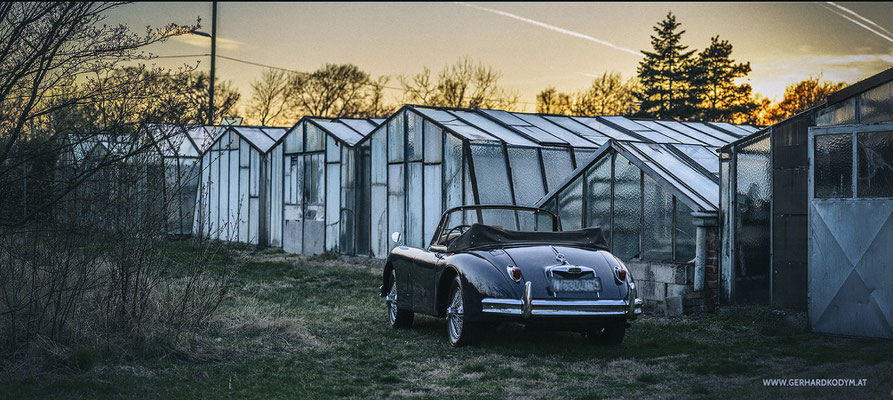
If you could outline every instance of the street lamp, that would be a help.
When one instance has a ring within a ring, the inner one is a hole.
[[[190,33],[211,38],[211,57],[210,74],[209,93],[208,122],[209,126],[214,124],[214,97],[215,75],[216,53],[216,30],[217,8],[217,1],[212,1],[212,30],[211,34],[196,30],[189,31]]]

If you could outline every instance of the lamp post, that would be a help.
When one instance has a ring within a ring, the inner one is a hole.
[[[191,33],[201,36],[208,37],[211,39],[211,60],[210,71],[209,94],[209,101],[207,122],[210,126],[214,124],[214,96],[216,53],[216,30],[217,8],[217,1],[212,1],[212,30],[211,34],[196,30],[192,30]]]

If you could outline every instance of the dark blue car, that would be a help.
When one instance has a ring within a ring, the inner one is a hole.
[[[391,238],[398,243],[389,256],[384,271],[380,295],[386,299],[389,324],[394,328],[410,328],[415,312],[447,318],[448,337],[452,345],[459,346],[475,342],[486,327],[498,322],[515,322],[552,329],[583,332],[593,343],[615,345],[621,343],[630,321],[642,312],[642,301],[636,297],[635,283],[623,263],[609,252],[604,236],[598,227],[563,232],[557,217],[544,209],[516,206],[462,206],[445,211],[427,249],[401,246],[399,233],[394,233]]]

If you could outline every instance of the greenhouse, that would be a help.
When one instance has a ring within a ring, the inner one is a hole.
[[[755,131],[753,127],[741,125],[624,119],[623,129],[648,136],[652,141],[615,140],[605,145],[591,158],[536,204],[559,214],[564,230],[585,227],[601,227],[614,254],[625,261],[632,270],[646,299],[657,300],[683,294],[691,289],[700,290],[705,287],[705,267],[707,248],[707,228],[716,224],[719,196],[719,165],[716,145],[730,142]],[[695,265],[695,269],[690,271],[679,264]],[[658,138],[656,132],[674,140]],[[699,235],[699,227],[706,228]]]
[[[381,123],[381,119],[361,119],[304,117],[288,131],[271,152],[272,172],[272,190],[270,243],[274,246],[280,246],[287,252],[301,254],[316,254],[325,251],[353,254],[357,253],[356,220],[364,208],[359,206],[369,201],[358,197],[356,189],[357,179],[367,176],[366,171],[358,170],[356,144]],[[361,253],[368,253],[368,239],[362,238]],[[361,157],[368,158],[368,153]]]
[[[361,181],[360,196],[368,200],[370,218],[359,217],[358,238],[369,237],[369,253],[375,257],[384,258],[393,246],[389,239],[391,232],[400,232],[408,246],[423,247],[433,233],[443,210],[464,204],[504,204],[533,205],[547,193],[556,190],[573,171],[593,156],[600,147],[612,140],[633,143],[666,143],[679,145],[686,151],[697,153],[696,158],[711,157],[697,150],[728,143],[755,130],[749,127],[665,121],[635,121],[622,117],[577,117],[520,113],[497,110],[480,110],[427,107],[408,105],[400,109],[360,143],[361,154],[371,154],[368,160],[362,159],[360,171],[368,165],[370,179]],[[520,221],[510,214],[481,216],[488,223],[516,229]],[[365,249],[358,248],[357,254],[366,254]]]
[[[271,169],[272,161],[271,150],[286,132],[286,128],[247,126],[233,126],[228,128],[217,137],[201,157],[201,174],[197,192],[198,206],[196,207],[193,232],[202,236],[222,240],[264,245],[278,245],[271,242],[269,233],[276,220],[271,217]]]
[[[217,134],[225,128],[206,125],[148,124],[145,127],[147,132],[152,138],[164,164],[165,183],[163,187],[165,203],[169,207],[168,214],[168,233],[178,235],[191,235],[193,226],[199,173],[199,167],[201,156],[210,146]]]

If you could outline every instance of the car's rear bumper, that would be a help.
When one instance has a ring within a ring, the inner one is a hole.
[[[537,317],[621,317],[634,318],[642,313],[643,300],[635,298],[631,305],[629,300],[594,299],[584,300],[532,299],[530,295],[530,283],[527,281],[522,299],[484,298],[481,302],[483,313],[491,315],[514,316],[520,316],[524,318]]]
[[[642,299],[635,299],[634,307],[630,307],[629,301],[623,300],[531,300],[529,317],[546,316],[604,316],[608,317],[627,316],[635,316],[642,313]],[[523,300],[513,299],[504,299],[484,298],[482,302],[482,313],[512,316],[524,316],[525,306]]]

